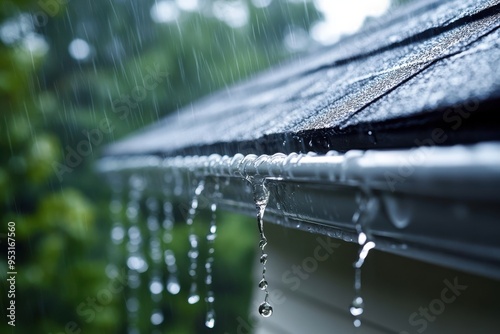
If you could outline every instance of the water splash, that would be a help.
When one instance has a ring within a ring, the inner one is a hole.
[[[144,272],[148,269],[148,265],[142,253],[143,238],[139,226],[140,201],[146,185],[146,180],[140,175],[134,174],[129,177],[129,189],[128,200],[126,210],[126,215],[128,222],[128,238],[126,247],[128,252],[127,262],[128,272],[128,281],[129,293],[127,301],[128,319],[128,333],[138,333],[138,322],[140,306],[138,296],[138,290],[141,284],[141,280],[140,273]]]
[[[355,318],[353,322],[355,327],[361,327],[361,321],[359,317],[364,313],[364,301],[361,292],[361,273],[363,264],[371,249],[375,248],[375,242],[371,241],[366,227],[373,219],[377,213],[379,208],[379,201],[375,196],[364,194],[358,198],[358,209],[353,215],[352,220],[358,234],[358,243],[360,247],[357,260],[353,265],[355,270],[354,285],[355,295],[350,308],[350,312]]]
[[[205,180],[200,180],[196,188],[192,199],[190,208],[188,212],[186,223],[190,228],[189,235],[189,239],[190,249],[188,252],[188,256],[190,261],[189,274],[191,278],[191,284],[189,292],[188,301],[189,304],[194,304],[198,302],[200,298],[198,291],[196,279],[197,279],[197,259],[199,255],[198,238],[195,233],[193,224],[196,213],[198,206],[198,199],[203,191],[205,186]]]
[[[250,177],[246,179],[251,183],[255,205],[257,210],[257,221],[260,238],[259,247],[261,250],[260,262],[262,265],[262,277],[259,283],[259,288],[265,292],[265,296],[264,300],[259,307],[259,313],[264,317],[268,317],[272,315],[273,309],[268,301],[269,295],[268,284],[266,278],[266,267],[268,255],[265,252],[265,248],[267,244],[267,239],[264,232],[264,223],[263,219],[266,207],[269,200],[269,191],[265,184],[265,178]]]
[[[214,260],[214,252],[215,254],[214,242],[216,238],[217,225],[216,224],[216,217],[217,205],[215,199],[219,194],[219,185],[217,180],[214,185],[214,195],[213,193],[214,201],[210,206],[211,214],[211,218],[208,232],[206,237],[208,248],[208,254],[205,265],[206,271],[206,279],[205,279],[207,294],[206,298],[207,312],[205,322],[206,327],[211,328],[215,327],[215,312],[214,305],[215,299],[212,284],[213,277],[212,274],[212,268]]]

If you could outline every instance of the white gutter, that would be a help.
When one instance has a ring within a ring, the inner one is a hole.
[[[222,189],[220,207],[255,216],[255,207],[251,195],[246,190],[248,177],[261,177],[266,179],[271,193],[271,199],[266,212],[266,220],[281,224],[354,242],[356,234],[350,218],[358,208],[356,198],[361,193],[377,197],[380,203],[380,209],[368,228],[379,249],[500,279],[500,187],[500,142],[464,146],[442,147],[427,146],[407,150],[365,151],[351,151],[341,155],[333,151],[321,156],[313,154],[240,155],[230,157],[217,155],[167,158],[155,156],[108,156],[98,162],[97,167],[100,172],[115,176],[139,173],[155,178],[174,173],[181,178],[228,178],[232,181]],[[162,194],[154,185],[166,185],[155,181],[150,191]],[[185,188],[191,182],[183,182]]]

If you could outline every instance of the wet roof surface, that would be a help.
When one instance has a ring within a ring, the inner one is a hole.
[[[182,109],[152,126],[107,148],[106,155],[160,154],[164,155],[207,154],[263,153],[340,150],[416,146],[419,140],[431,139],[437,128],[446,133],[446,140],[434,144],[450,144],[500,139],[500,126],[488,119],[500,101],[500,1],[457,0],[453,1],[423,1],[404,7],[369,25],[360,32],[330,47],[261,74],[247,81],[205,98]]]

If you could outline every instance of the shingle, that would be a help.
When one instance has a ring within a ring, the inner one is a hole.
[[[198,154],[273,153],[277,152],[343,150],[355,148],[392,147],[407,147],[421,130],[441,125],[445,110],[458,106],[470,107],[475,116],[475,121],[458,129],[449,128],[453,133],[448,144],[500,138],[498,127],[487,120],[500,98],[500,50],[499,45],[500,1],[425,1],[389,14],[356,34],[330,47],[261,74],[247,81],[194,103],[141,132],[108,147],[106,155],[159,154],[167,156],[179,154]]]

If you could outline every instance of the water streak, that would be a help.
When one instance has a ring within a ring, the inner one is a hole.
[[[350,312],[354,317],[353,325],[360,328],[361,324],[360,316],[364,313],[364,301],[361,292],[361,270],[366,258],[371,250],[376,246],[375,242],[371,241],[370,235],[367,229],[367,225],[373,220],[378,211],[379,205],[378,199],[371,195],[364,194],[358,198],[358,209],[353,215],[352,220],[358,234],[358,243],[360,247],[357,260],[353,265],[355,270],[354,285],[355,295],[350,308]]]
[[[119,181],[115,181],[112,188],[112,195],[109,207],[111,215],[112,227],[110,235],[112,243],[116,245],[120,245],[123,243],[125,235],[125,229],[122,222],[121,213],[123,208],[122,201],[122,187]]]
[[[129,292],[127,301],[128,319],[128,333],[138,333],[139,312],[140,306],[138,295],[138,290],[141,284],[141,279],[140,274],[144,272],[148,269],[148,265],[142,253],[143,237],[139,225],[140,202],[146,181],[142,176],[134,174],[129,177],[129,189],[128,200],[126,210],[126,216],[129,224],[127,234],[128,238],[126,247],[128,252],[127,263],[128,269],[128,282]]]
[[[166,289],[170,294],[175,295],[180,292],[180,286],[179,281],[177,275],[177,268],[175,255],[173,251],[169,247],[173,239],[173,235],[172,233],[174,225],[173,207],[171,202],[166,201],[163,206],[164,215],[164,219],[162,223],[163,231],[163,235],[162,239],[165,246],[164,256],[164,260],[167,267],[168,277],[166,283]]]
[[[253,196],[257,211],[257,221],[260,239],[259,243],[259,247],[261,251],[260,262],[262,265],[262,277],[259,283],[259,288],[265,292],[265,297],[263,302],[259,306],[259,313],[264,317],[268,317],[272,315],[273,309],[268,301],[269,295],[268,284],[266,278],[266,265],[268,256],[265,252],[265,248],[267,244],[267,239],[264,232],[264,221],[263,219],[266,207],[269,200],[269,191],[266,186],[264,178],[251,177],[246,179],[252,184]]]
[[[198,238],[195,232],[193,224],[196,213],[198,206],[198,199],[203,191],[205,186],[205,180],[200,180],[195,190],[188,213],[186,224],[190,227],[189,235],[189,239],[190,249],[188,252],[188,256],[190,261],[189,274],[191,278],[191,284],[189,292],[188,301],[189,304],[193,304],[197,303],[200,299],[197,286],[197,259],[199,255]]]
[[[147,224],[149,235],[149,244],[150,258],[152,262],[152,273],[150,279],[149,288],[153,305],[153,308],[151,312],[150,322],[156,329],[163,321],[163,316],[160,305],[164,288],[161,276],[161,268],[162,254],[161,243],[158,232],[160,227],[158,218],[159,212],[159,206],[158,202],[155,198],[151,197],[147,199],[146,204],[148,211]]]
[[[208,254],[205,265],[206,271],[206,279],[205,279],[207,294],[206,299],[207,311],[205,323],[206,327],[211,328],[215,327],[215,313],[214,304],[215,300],[212,283],[213,278],[212,273],[213,266],[214,260],[214,252],[215,254],[214,242],[216,238],[217,225],[216,224],[216,217],[217,205],[215,199],[219,194],[219,185],[217,179],[214,185],[214,195],[213,193],[214,201],[210,206],[211,214],[211,218],[208,232],[206,237],[208,248]]]
[[[110,236],[110,241],[108,248],[109,259],[110,259],[109,263],[106,267],[106,273],[109,279],[115,279],[118,275],[119,270],[117,264],[124,261],[122,249],[125,237],[125,228],[123,224],[122,211],[123,213],[123,188],[122,179],[116,175],[110,179],[112,194],[109,207],[111,223]]]

